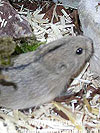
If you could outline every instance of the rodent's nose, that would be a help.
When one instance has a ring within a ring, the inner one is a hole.
[[[93,53],[94,53],[93,40],[92,39],[87,37],[86,42],[87,47],[88,45],[88,50],[92,52]]]

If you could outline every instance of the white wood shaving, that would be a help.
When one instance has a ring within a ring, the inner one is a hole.
[[[60,20],[62,28],[63,27],[65,27],[65,17],[64,16],[60,16]]]
[[[75,34],[73,28],[74,28],[74,24],[70,24],[72,23],[71,19],[68,14],[63,11],[65,10],[62,10],[62,11],[64,15],[62,16],[58,16],[60,17],[60,21],[54,24],[53,23],[53,16],[55,16],[58,21],[58,17],[55,8],[56,10],[57,4],[54,9],[54,10],[51,22],[49,24],[49,20],[47,19],[43,19],[43,18],[45,14],[40,14],[40,13],[42,9],[43,8],[39,9],[41,8],[36,9],[33,13],[32,10],[30,13],[29,10],[24,11],[22,10],[19,12],[22,16],[22,14],[26,14],[27,16],[25,17],[24,15],[24,19],[26,19],[30,24],[34,31],[34,33],[36,36],[38,40],[43,41],[47,41],[47,43],[62,37],[62,36],[72,34],[74,36]],[[48,34],[48,37],[46,38],[45,39],[45,34]],[[49,26],[49,30],[48,28]]]
[[[92,118],[96,119],[98,117],[89,112],[86,106],[84,107],[87,114],[89,116]]]
[[[19,14],[17,14],[14,16],[18,18],[19,20],[20,18],[20,22],[23,22],[23,20]]]
[[[7,24],[7,21],[5,21],[3,25],[4,28]]]
[[[70,17],[69,16],[65,11],[63,8],[62,10],[61,10],[64,15],[66,19],[67,23],[71,23],[72,22]]]
[[[22,4],[20,11],[20,12],[23,11],[24,4],[23,6]]]
[[[15,126],[14,125],[10,120],[6,119],[5,122],[7,125],[7,129],[8,133],[18,133],[16,130]]]
[[[58,22],[58,17],[56,12],[57,4],[57,2],[54,8],[52,17],[51,22],[52,24],[53,22],[54,16],[57,20]]]
[[[4,12],[0,11],[1,14],[4,14],[2,13]]]
[[[83,70],[75,80],[82,80],[80,81],[84,80],[83,81],[85,80],[83,79],[82,78],[84,74],[88,68],[89,66],[89,62],[88,62]],[[84,82],[90,83],[90,81],[86,81]]]
[[[2,18],[0,16],[0,22],[2,22]]]
[[[3,6],[5,4],[0,3],[0,6]]]
[[[11,14],[9,17],[8,15],[8,19],[12,18]]]
[[[2,19],[1,28],[3,27],[5,20],[6,19]]]
[[[86,98],[89,98],[92,92],[93,91],[89,90],[86,95]]]
[[[62,37],[62,35],[60,31],[56,25],[52,24],[50,24],[52,31],[53,29],[53,34],[54,34],[56,38],[57,36],[56,40],[57,39]]]
[[[6,125],[5,127],[3,123],[0,119],[0,133],[8,133],[7,129]]]

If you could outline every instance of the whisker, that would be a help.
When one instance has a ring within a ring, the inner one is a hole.
[[[100,46],[95,48],[94,46],[94,53],[95,51],[96,50],[100,50]]]
[[[96,61],[93,57],[92,60],[94,61],[94,65],[98,65],[100,68],[100,63],[98,61],[100,61],[100,58],[96,55],[95,54],[92,56],[96,57],[97,61]]]
[[[98,46],[94,47],[94,51],[96,49],[100,49],[100,46],[96,47]]]
[[[100,59],[94,52],[94,57],[96,57],[96,59],[100,60]]]
[[[96,59],[100,60],[100,59],[95,53],[94,51],[93,56],[97,58]],[[89,50],[86,51],[89,53],[91,53],[91,51]]]

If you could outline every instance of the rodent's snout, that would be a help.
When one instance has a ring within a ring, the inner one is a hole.
[[[87,43],[88,48],[91,53],[91,57],[92,56],[94,52],[93,41],[91,38],[88,38],[88,43],[87,41],[88,45]]]
[[[89,38],[87,38],[86,41],[86,50],[85,50],[87,58],[86,61],[89,61],[92,56],[93,56],[94,50],[93,44],[93,40]]]

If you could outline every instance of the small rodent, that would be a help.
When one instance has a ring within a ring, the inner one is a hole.
[[[75,37],[70,36],[68,37],[64,37],[62,38],[47,44],[39,47],[35,52],[31,52],[19,55],[17,59],[14,61],[14,65],[13,67],[9,67],[8,69],[3,71],[4,76],[5,75],[9,75],[11,81],[12,81],[17,84],[18,88],[18,90],[14,90],[12,86],[4,86],[0,85],[0,93],[1,91],[0,98],[0,106],[6,107],[14,109],[22,109],[40,105],[44,103],[48,102],[54,99],[55,97],[60,96],[60,94],[64,91],[65,87],[67,88],[70,84],[73,79],[80,73],[86,63],[90,58],[93,54],[93,49],[92,40],[86,37],[82,36],[73,36]]]

